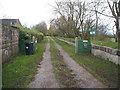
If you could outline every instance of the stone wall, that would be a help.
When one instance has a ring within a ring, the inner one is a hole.
[[[120,50],[118,49],[114,49],[109,47],[97,45],[95,44],[91,44],[92,49],[91,47],[91,53],[96,56],[100,58],[102,58],[106,60],[108,60],[116,64],[120,64]],[[71,40],[62,39],[58,38],[58,39],[67,43],[71,45],[74,45],[75,47],[75,41]]]
[[[93,44],[92,45],[91,44],[92,48],[91,50],[92,54],[98,57],[102,58],[106,60],[108,60],[116,64],[120,64],[120,50],[111,48],[110,47],[102,46]]]
[[[2,27],[2,47],[0,49],[2,52],[2,62],[4,62],[10,59],[10,57],[15,55],[18,51],[19,49],[18,48],[19,34],[19,28],[18,30],[17,25],[16,27],[14,22],[14,24],[12,23],[13,24],[9,23],[11,24],[6,23],[6,25],[2,20],[2,25],[1,23]]]

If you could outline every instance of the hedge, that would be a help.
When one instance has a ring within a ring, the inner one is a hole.
[[[43,33],[39,32],[37,29],[31,30],[26,28],[22,26],[19,26],[19,31],[20,29],[19,35],[19,39],[24,40],[28,40],[26,39],[32,38],[33,35],[37,40],[38,44],[39,43],[43,40],[44,35],[43,37]]]

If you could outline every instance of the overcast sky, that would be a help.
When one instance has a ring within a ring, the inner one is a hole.
[[[54,13],[53,15],[53,10],[52,6],[54,6],[55,2],[54,4],[55,0],[0,0],[0,18],[1,18],[5,17],[3,18],[19,19],[22,24],[23,25],[27,25],[29,27],[34,25],[42,21],[45,21],[48,25],[50,20],[50,19],[55,18]]]
[[[0,18],[1,18],[5,17],[3,18],[19,19],[22,25],[27,25],[27,27],[30,27],[43,21],[45,21],[47,24],[49,28],[49,23],[51,19],[55,18],[55,15],[53,11],[53,7],[51,6],[55,6],[55,1],[63,1],[61,0],[0,0]],[[108,23],[109,19],[109,18],[101,16],[103,17],[101,17],[105,22],[107,21]],[[112,22],[110,26],[113,26],[114,22],[113,24]],[[74,1],[78,1],[78,0],[72,0]],[[90,0],[85,0],[88,1],[92,1]],[[83,1],[84,0],[80,0],[79,1]]]
[[[23,25],[27,25],[29,27],[39,23],[39,22],[44,21],[47,23],[47,24],[49,28],[49,23],[51,19],[55,18],[55,15],[53,11],[53,7],[51,6],[55,6],[55,1],[63,1],[61,0],[0,0],[0,18],[1,18],[5,17],[3,18],[19,19],[22,24]],[[82,0],[71,0],[74,1],[84,1]]]

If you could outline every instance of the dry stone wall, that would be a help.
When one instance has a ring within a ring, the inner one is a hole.
[[[120,64],[120,50],[111,48],[109,47],[103,46],[92,44],[91,47],[92,45],[92,49],[91,50],[93,55],[98,56],[96,57],[104,58],[102,59],[108,60],[116,64]]]
[[[2,37],[0,37],[0,41],[2,38],[2,47],[0,49],[2,52],[2,62],[4,62],[10,59],[10,57],[15,55],[18,51],[19,49],[18,50],[19,46],[18,48],[19,34],[19,29],[18,29],[16,25],[15,27],[15,22],[16,24],[15,20],[11,20],[10,21],[9,20],[5,20],[3,21],[3,19],[1,24],[2,26],[2,32],[1,33]],[[4,21],[9,21],[9,22],[9,23],[4,22]],[[14,21],[14,25],[13,22],[13,21]]]
[[[91,52],[94,55],[100,58],[106,59],[105,60],[108,60],[116,64],[120,64],[120,50],[119,49],[113,49],[114,48],[106,47],[106,46],[100,46],[101,45],[91,44]],[[58,39],[61,40],[67,43],[70,44],[71,41],[71,45],[74,45],[75,46],[75,41],[72,40],[66,40],[66,39]],[[67,41],[69,41],[67,42]],[[69,42],[69,43],[68,42]]]

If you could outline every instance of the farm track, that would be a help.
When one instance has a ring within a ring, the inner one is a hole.
[[[73,75],[73,79],[74,79],[79,89],[80,88],[104,88],[108,87],[104,85],[99,81],[91,74],[82,67],[71,58],[63,49],[63,48],[52,39],[52,40],[56,46],[60,53],[60,54],[63,58],[63,62],[66,64],[67,68],[69,68],[71,71],[71,73],[69,74]],[[46,46],[46,49],[43,55],[43,59],[38,66],[37,73],[33,82],[32,81],[29,85],[30,88],[60,88],[55,76],[54,73],[51,61],[50,50],[50,41],[49,38]]]
[[[43,55],[43,59],[38,66],[38,67],[37,71],[38,69],[37,74],[35,77],[35,80],[29,84],[29,87],[32,88],[59,88],[59,86],[55,78],[55,76],[53,72],[52,64],[51,63],[50,48],[50,41],[49,38],[46,46],[46,49]]]
[[[53,41],[57,47],[60,52],[61,56],[63,56],[63,60],[69,69],[70,69],[73,71],[70,73],[74,74],[74,78],[77,82],[77,84],[79,87],[80,88],[104,88],[108,87],[104,85],[99,81],[91,74],[82,67],[77,63],[64,51],[62,47],[53,40]]]

